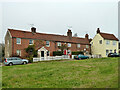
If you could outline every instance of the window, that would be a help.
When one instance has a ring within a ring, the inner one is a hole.
[[[112,50],[110,50],[110,53],[112,53]]]
[[[21,38],[16,38],[17,42],[17,44],[21,44]]]
[[[113,41],[113,45],[116,45],[116,41]]]
[[[46,46],[49,47],[50,46],[50,42],[48,41],[46,41]]]
[[[61,46],[61,42],[57,42],[57,46]]]
[[[80,44],[77,44],[77,47],[80,48]]]
[[[88,44],[87,46],[86,44],[86,48],[89,48]]]
[[[29,40],[29,44],[32,45],[33,44],[33,40]]]
[[[109,50],[106,50],[106,56],[108,56],[109,52]]]
[[[93,45],[93,41],[91,44]]]
[[[50,56],[50,51],[47,51],[47,56]]]
[[[106,40],[106,44],[109,45],[110,43],[110,41],[108,40]]]
[[[68,43],[68,47],[71,47],[71,43]]]
[[[21,50],[18,50],[16,51],[18,56],[21,56]]]
[[[67,50],[69,51],[66,53],[71,54],[71,50]]]
[[[102,44],[102,40],[101,41],[100,39],[99,44]]]

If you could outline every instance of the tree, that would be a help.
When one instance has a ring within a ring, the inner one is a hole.
[[[43,40],[35,40],[34,43],[34,45],[30,45],[25,49],[28,54],[28,57],[37,57],[38,54],[37,53],[38,48],[42,47],[43,45],[44,47],[44,43]]]
[[[28,54],[28,56],[33,56],[31,57],[37,56],[37,50],[35,50],[35,45],[29,45],[28,48],[25,49]]]
[[[78,37],[77,33],[76,33],[72,36],[74,37]]]
[[[42,41],[44,40],[35,40],[34,47],[35,45],[35,49],[37,49],[43,46],[45,46],[44,42]]]
[[[58,46],[59,50],[60,48],[62,52],[66,49],[68,50],[69,49],[67,45],[65,44],[60,45],[62,46]]]

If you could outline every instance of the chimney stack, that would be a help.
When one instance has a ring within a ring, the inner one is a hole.
[[[72,39],[72,33],[70,29],[68,29],[67,36],[70,38],[68,39]]]
[[[85,36],[86,39],[89,39],[89,35],[87,33]]]
[[[98,27],[97,30],[97,34],[100,33],[100,29]]]
[[[33,27],[32,26],[31,31],[33,34],[36,33],[36,29],[37,28]]]

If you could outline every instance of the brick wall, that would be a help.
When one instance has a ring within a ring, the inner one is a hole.
[[[16,38],[12,38],[12,55],[16,55],[16,51],[19,50],[21,50],[21,57],[23,57],[24,58],[27,54],[25,50],[25,47],[26,49],[29,45],[29,39],[21,39],[21,44],[16,44]],[[50,47],[46,47],[46,41],[43,41],[45,45],[44,47],[49,51],[50,51],[50,55],[51,57],[53,55],[53,51],[57,51],[58,49],[57,44],[58,43],[54,41],[50,41]],[[69,46],[69,50],[71,50],[71,52],[74,51],[83,51],[86,47],[86,45],[84,45],[80,44],[80,48],[77,47],[77,44],[72,43],[71,46],[70,48]],[[90,45],[89,48],[85,50],[88,51],[90,52]],[[61,44],[65,44],[63,41]],[[34,41],[35,43],[35,40]]]

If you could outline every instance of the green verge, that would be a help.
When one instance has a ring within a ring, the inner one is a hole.
[[[59,61],[41,62],[24,65],[5,66],[2,67],[2,87],[5,88],[118,88],[118,58],[102,58],[98,59],[94,59],[78,60],[67,60]]]

